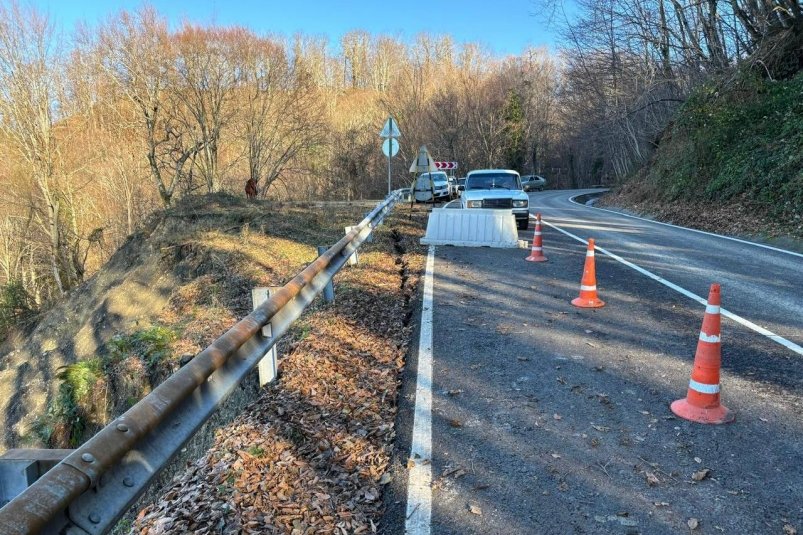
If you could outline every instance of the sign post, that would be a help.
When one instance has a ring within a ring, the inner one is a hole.
[[[388,196],[391,192],[391,158],[397,154],[399,149],[399,143],[397,139],[401,134],[392,116],[387,119],[387,120],[380,134],[380,137],[385,139],[382,145],[383,153],[388,157]]]

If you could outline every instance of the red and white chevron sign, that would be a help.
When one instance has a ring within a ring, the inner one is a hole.
[[[452,170],[459,168],[457,162],[451,161],[450,162],[444,161],[434,161],[435,165],[437,169]]]

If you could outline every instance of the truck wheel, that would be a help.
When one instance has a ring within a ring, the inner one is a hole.
[[[527,230],[527,229],[529,225],[529,220],[527,219],[523,219],[525,220],[517,220],[517,226],[518,230]]]

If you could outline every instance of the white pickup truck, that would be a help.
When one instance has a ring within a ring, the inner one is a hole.
[[[462,208],[510,209],[515,217],[518,229],[523,230],[528,229],[529,219],[529,197],[522,189],[519,173],[513,170],[495,169],[471,171],[466,177],[465,188],[461,195],[460,202]]]

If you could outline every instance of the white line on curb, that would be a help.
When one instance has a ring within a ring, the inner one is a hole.
[[[612,253],[601,247],[595,245],[595,249],[621,263],[658,282],[694,300],[703,305],[707,305],[707,300],[655,274]],[[803,355],[803,347],[768,330],[721,307],[720,314],[754,331],[787,348],[800,355]],[[542,219],[542,224],[545,224],[574,239],[587,245],[587,241],[555,225],[545,221]]]
[[[626,217],[675,228],[729,240],[771,250],[778,252],[803,258],[803,254],[771,246],[737,238],[677,225],[653,220],[617,211],[579,203],[573,199],[581,195],[577,195],[569,198],[569,201],[576,205],[607,212]]]
[[[431,463],[432,438],[431,434],[432,424],[431,420],[432,400],[433,297],[434,246],[429,246],[426,264],[418,356],[418,363],[412,440],[410,458],[415,464],[410,468],[408,482],[405,533],[409,535],[429,535],[431,528],[432,494],[431,489],[432,472]]]

